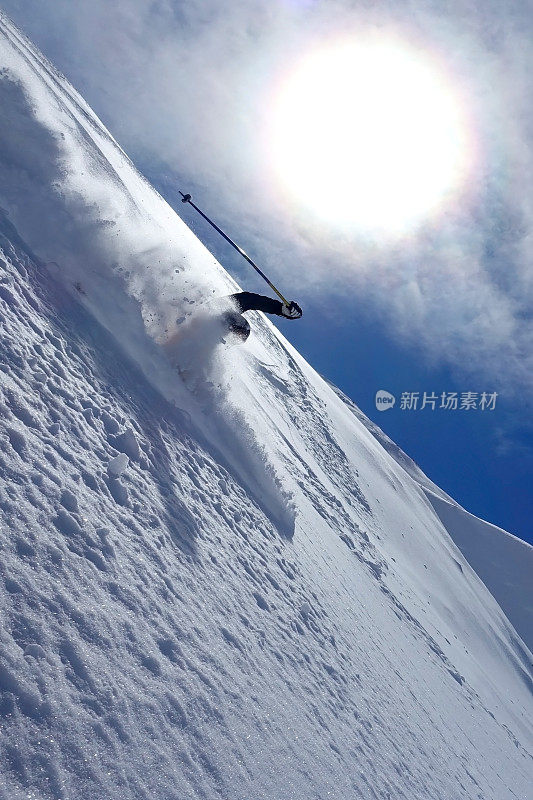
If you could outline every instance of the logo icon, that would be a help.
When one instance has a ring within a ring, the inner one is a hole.
[[[394,405],[396,400],[395,396],[384,390],[377,390],[375,397],[375,402],[377,410],[381,411],[385,411],[391,409]]]

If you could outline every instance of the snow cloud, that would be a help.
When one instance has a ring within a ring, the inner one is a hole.
[[[222,224],[239,233],[240,241],[273,273],[287,282],[287,262],[292,265],[292,287],[305,282],[308,298],[315,298],[319,290],[338,296],[347,313],[357,314],[358,302],[387,319],[392,335],[465,370],[473,366],[521,390],[533,375],[531,320],[532,201],[531,115],[527,113],[532,49],[526,4],[512,0],[504,6],[485,4],[481,10],[461,0],[444,5],[425,0],[394,4],[383,0],[368,7],[345,0],[243,0],[231,3],[136,0],[111,4],[101,0],[73,4],[67,0],[5,0],[4,8],[78,88],[124,148],[173,203],[177,203],[179,188],[191,190]],[[364,27],[396,31],[438,57],[449,69],[469,111],[475,143],[475,166],[468,189],[444,215],[397,242],[372,241],[308,221],[302,209],[281,200],[268,158],[265,136],[274,91],[300,55],[328,37]],[[353,299],[350,308],[342,297],[348,284]]]

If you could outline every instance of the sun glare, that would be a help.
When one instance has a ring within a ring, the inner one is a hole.
[[[330,222],[359,229],[400,235],[434,213],[464,181],[468,160],[467,129],[461,108],[446,80],[428,58],[424,59],[418,52],[396,42],[373,41],[347,42],[316,52],[302,61],[281,88],[276,99],[270,143],[274,167],[287,192],[316,215]]]

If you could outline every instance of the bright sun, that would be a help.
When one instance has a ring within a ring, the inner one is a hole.
[[[363,230],[401,235],[436,211],[464,181],[468,160],[467,129],[462,110],[445,79],[429,59],[396,42],[369,40],[361,43],[344,42],[317,52],[304,59],[282,87],[276,100],[270,141],[274,166],[286,190],[316,215],[329,221]]]

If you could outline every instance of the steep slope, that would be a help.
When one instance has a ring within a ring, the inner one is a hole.
[[[354,414],[376,438],[397,463],[421,486],[449,535],[493,595],[529,649],[533,652],[533,599],[531,590],[533,571],[533,547],[505,531],[469,513],[438,487],[426,476],[414,461],[401,450],[377,425],[367,418],[353,402],[336,387],[331,387]]]
[[[218,346],[208,309],[189,316],[209,295],[226,293],[235,284],[134,168],[74,90],[4,17],[0,17],[2,119],[0,128],[0,290],[0,482],[0,594],[3,607],[0,628],[0,798],[166,798],[309,800],[313,798],[526,798],[532,774],[531,657],[495,601],[452,542],[421,488],[267,320],[256,314],[253,336],[243,349]]]
[[[427,495],[440,520],[455,543],[490,590],[528,648],[533,652],[533,600],[531,596],[531,587],[533,579],[533,548],[528,544],[497,527],[486,522],[469,513],[454,502],[449,502],[427,490]]]

